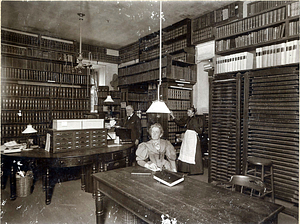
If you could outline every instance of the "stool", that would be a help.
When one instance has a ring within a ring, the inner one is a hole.
[[[274,189],[274,178],[273,167],[273,163],[271,160],[257,157],[255,157],[251,156],[247,158],[247,161],[245,169],[245,175],[260,177],[262,181],[265,182],[265,178],[268,177],[270,177],[271,185],[271,190],[266,192],[268,193],[267,194],[271,193],[272,200],[273,204],[275,202]],[[268,172],[266,169],[266,168],[270,170]],[[250,168],[249,170],[247,169]],[[260,171],[261,173],[258,172]]]

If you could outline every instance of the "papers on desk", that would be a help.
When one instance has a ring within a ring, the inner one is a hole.
[[[11,141],[9,142],[3,144],[5,145],[1,145],[1,152],[6,153],[14,153],[21,152],[25,147],[26,149],[26,145],[16,143],[16,141]]]

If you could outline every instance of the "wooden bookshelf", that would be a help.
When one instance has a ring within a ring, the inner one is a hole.
[[[249,4],[250,12],[248,17],[216,26],[215,72],[214,76],[210,77],[210,91],[209,146],[210,165],[209,172],[209,181],[228,181],[231,175],[242,173],[246,159],[248,155],[271,159],[274,165],[275,198],[298,204],[298,179],[297,175],[299,167],[298,156],[294,156],[299,146],[299,133],[298,129],[299,117],[294,115],[298,113],[299,96],[298,92],[299,82],[294,80],[299,80],[299,9],[299,2],[273,2],[269,1],[264,3],[254,2]]]
[[[165,55],[167,54],[172,55],[177,55],[181,53],[189,54],[184,50],[188,47],[191,47],[191,19],[184,19],[163,29],[162,30],[162,54]],[[159,57],[159,31],[157,31],[139,39],[139,61],[142,62],[151,60]],[[193,61],[185,61],[188,62],[194,63],[194,58],[186,57],[181,57],[181,60],[193,60]]]
[[[299,27],[297,27],[297,23],[299,20],[299,10],[297,13],[295,9],[300,2],[295,2],[276,7],[267,11],[248,17],[216,27],[216,54],[221,55],[225,55],[232,53],[241,52],[246,49],[247,51],[254,50],[256,48],[267,44],[270,45],[277,43],[299,38]]]
[[[243,10],[243,3],[238,1],[233,3],[232,3],[221,8],[207,13],[199,17],[192,20],[192,44],[194,45],[205,42],[210,41],[215,39],[215,27],[224,23],[227,22],[241,18],[242,18]]]
[[[90,109],[89,100],[89,80],[85,73],[77,74],[74,68],[76,59],[75,44],[73,41],[66,40],[4,28],[2,28],[1,38],[1,58],[2,62],[1,75],[1,143],[13,140],[19,140],[23,139],[22,132],[28,124],[32,124],[37,131],[38,140],[37,144],[44,144],[45,136],[47,129],[51,128],[53,119],[77,119],[84,118]]]

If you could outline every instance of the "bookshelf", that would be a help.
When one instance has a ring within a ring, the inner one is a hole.
[[[215,39],[215,26],[219,25],[226,22],[238,19],[238,18],[242,18],[243,14],[243,3],[238,1],[233,3],[232,3],[221,8],[207,13],[199,17],[192,20],[192,44],[195,45]]]
[[[110,117],[112,117],[116,119],[117,120],[121,118],[121,93],[120,91],[109,91],[109,86],[99,86],[98,89],[98,106],[99,104],[98,111],[101,117],[107,119]],[[114,101],[113,103],[105,103],[104,101],[107,97],[108,95],[112,95],[111,96]]]
[[[184,19],[163,29],[162,30],[162,54],[164,55],[168,54],[173,56],[179,60],[186,62],[194,63],[194,59],[191,55],[187,49],[192,47],[191,42],[191,19]],[[139,61],[141,62],[151,60],[159,57],[159,31],[157,31],[139,39]]]
[[[145,113],[153,101],[157,99],[157,81],[159,78],[159,59],[153,59],[148,61],[138,63],[120,68],[119,69],[119,87],[121,90],[121,102],[125,102],[132,105],[136,111],[141,111],[143,128],[143,139],[146,140],[148,136],[147,131],[148,126],[156,122],[161,123],[164,129],[164,135],[163,137],[171,141],[171,143],[175,144],[178,137],[184,130],[178,127],[174,122],[170,120],[168,115],[163,115],[159,118],[154,115],[150,115]],[[170,110],[173,110],[176,117],[181,117],[185,115],[187,110],[192,104],[192,89],[197,80],[196,69],[196,64],[173,60],[172,56],[168,55],[162,58],[162,74],[161,99],[165,101]]]
[[[299,38],[299,27],[297,27],[297,22],[299,22],[299,11],[296,12],[295,8],[299,7],[299,1],[278,6],[258,14],[251,16],[216,27],[216,54],[221,55],[227,55],[231,53],[241,52],[247,49],[247,51],[254,50],[258,47],[266,45],[271,45],[276,43],[283,42]]]
[[[119,56],[117,55],[111,55],[108,53],[108,49],[103,47],[87,44],[82,43],[82,55],[83,59],[89,60],[92,61],[97,61],[111,63],[118,64],[119,62]],[[77,46],[76,44],[77,49],[79,49],[79,45]]]
[[[297,157],[299,145],[298,137],[299,133],[298,127],[299,119],[298,113],[299,99],[299,16],[299,2],[266,1],[268,2],[255,2],[248,4],[248,17],[229,22],[216,27],[215,74],[210,78],[210,84],[209,151],[210,160],[209,181],[228,181],[231,175],[242,173],[248,155],[272,159],[274,168],[275,198],[298,204],[298,176],[299,162]]]
[[[85,74],[77,74],[74,68],[76,58],[75,45],[73,41],[66,40],[4,28],[2,28],[1,37],[1,64],[2,62],[1,74],[1,144],[11,140],[23,140],[22,132],[28,124],[32,124],[37,131],[37,144],[44,144],[45,137],[47,129],[51,128],[53,119],[77,119],[84,118],[85,114],[89,113],[90,108],[89,101],[89,80]]]

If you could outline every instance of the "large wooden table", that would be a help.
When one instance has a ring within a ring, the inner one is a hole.
[[[97,149],[81,150],[59,153],[51,153],[44,150],[43,148],[35,149],[31,151],[24,151],[16,153],[1,154],[1,163],[3,174],[1,178],[1,188],[5,189],[8,175],[10,178],[10,194],[11,192],[10,200],[16,200],[16,171],[24,166],[28,169],[32,169],[34,168],[43,171],[43,188],[45,192],[45,203],[50,205],[55,183],[55,179],[59,168],[74,167],[81,167],[81,189],[93,194],[93,180],[90,174],[94,173],[101,172],[127,166],[129,166],[131,162],[129,158],[133,151],[133,144],[125,144],[118,146],[102,147]],[[23,166],[19,167],[18,162],[20,162]]]
[[[127,167],[106,172],[93,174],[94,182],[97,191],[96,196],[96,207],[97,223],[104,223],[103,204],[103,199],[104,195],[113,200],[134,214],[147,223],[161,223],[162,220],[161,215],[169,215],[170,218],[176,218],[177,223],[189,223],[193,224],[198,223],[263,223],[277,222],[277,216],[285,207],[269,202],[233,191],[195,180],[186,176],[184,182],[172,187],[165,186],[154,180],[152,176],[145,176],[130,174],[146,168],[138,167]]]

